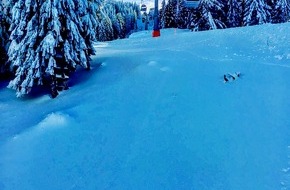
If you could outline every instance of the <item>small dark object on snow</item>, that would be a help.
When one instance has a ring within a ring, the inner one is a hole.
[[[225,74],[224,77],[224,81],[227,82],[229,81],[227,77],[226,76]]]
[[[233,74],[229,74],[231,73],[224,74],[223,79],[224,77],[224,81],[225,83],[228,82],[233,81],[240,77],[241,75],[241,73],[240,72],[236,72]]]

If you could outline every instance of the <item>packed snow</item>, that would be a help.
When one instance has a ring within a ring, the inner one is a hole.
[[[144,31],[132,34],[129,39],[118,40],[109,42],[96,43],[97,54],[93,59],[91,71],[80,69],[71,77],[69,90],[61,92],[57,99],[51,99],[42,88],[34,89],[30,95],[21,99],[15,98],[15,91],[5,88],[9,81],[0,82],[0,190],[97,189],[168,189],[233,190],[285,190],[290,188],[290,118],[290,87],[290,23],[285,24],[267,25],[200,32],[191,32],[187,30],[170,29],[162,30],[160,38],[151,38],[151,31]],[[238,74],[235,79],[225,82],[223,76]]]

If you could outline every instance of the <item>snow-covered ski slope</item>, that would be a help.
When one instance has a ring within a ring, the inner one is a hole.
[[[241,28],[200,32],[173,29],[161,30],[161,38],[151,38],[151,31],[145,31],[134,34],[128,39],[96,44],[98,54],[93,59],[92,70],[88,72],[81,69],[72,78],[70,90],[62,92],[56,99],[50,99],[48,95],[40,93],[21,99],[15,98],[15,92],[4,87],[7,83],[0,83],[0,172],[0,190],[57,190],[134,189],[239,190],[273,190],[290,188],[290,116],[290,23],[275,25],[265,25]],[[223,74],[241,72],[241,77],[227,83],[223,83]],[[101,68],[96,66],[102,62]]]

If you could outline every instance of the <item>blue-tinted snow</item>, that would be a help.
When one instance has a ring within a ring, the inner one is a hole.
[[[31,190],[72,189],[186,189],[209,190],[273,190],[290,188],[290,173],[289,169],[290,143],[289,133],[290,129],[290,89],[290,43],[289,24],[280,24],[193,33],[186,30],[169,29],[161,31],[161,37],[152,39],[150,30],[134,34],[128,39],[96,44],[98,53],[93,59],[92,70],[88,72],[81,69],[72,77],[70,89],[61,93],[56,99],[50,99],[46,92],[34,90],[35,94],[23,99],[16,99],[12,90],[3,87],[0,92],[0,190],[27,189]],[[233,82],[223,83],[223,74],[241,72],[242,76]],[[5,86],[5,81],[0,86]]]

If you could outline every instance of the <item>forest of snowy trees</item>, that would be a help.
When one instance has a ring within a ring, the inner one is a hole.
[[[183,28],[189,28],[196,31],[237,27],[255,25],[267,23],[280,23],[287,22],[290,17],[290,0],[226,0],[228,1],[220,0],[200,0],[199,6],[195,9],[186,7],[185,0],[168,0],[168,2],[163,0],[160,15],[161,20],[160,25],[161,28],[170,28],[174,27]]]
[[[10,0],[0,6],[0,78],[11,78],[8,87],[16,90],[17,97],[20,97],[31,92],[32,88],[36,86],[43,86],[50,89],[52,97],[56,97],[60,91],[68,89],[68,82],[71,73],[75,71],[78,65],[90,70],[90,56],[95,54],[96,50],[94,49],[93,42],[98,41],[108,41],[127,37],[133,32],[138,31],[137,20],[141,18],[140,8],[138,4],[118,1],[88,0]],[[289,21],[290,7],[289,0],[201,0],[197,8],[188,8],[183,0],[163,0],[162,5],[159,12],[160,28],[186,28],[195,31],[218,29],[247,26],[268,23],[280,23]]]
[[[3,76],[13,76],[9,83],[8,87],[16,90],[17,98],[29,93],[34,86],[44,86],[50,88],[52,98],[56,97],[60,91],[68,89],[68,81],[71,73],[79,66],[90,70],[90,55],[95,55],[95,50],[92,42],[112,40],[120,38],[124,38],[136,29],[136,25],[137,17],[140,12],[138,6],[133,3],[110,2],[105,4],[101,1],[97,0],[11,0],[6,4],[1,5],[0,16],[1,16],[0,35],[1,39],[0,48],[1,57],[0,64],[0,72],[1,78],[6,78]]]

